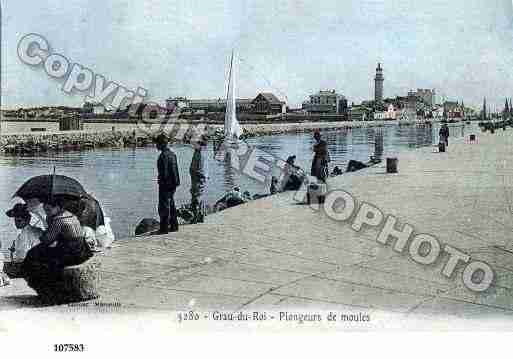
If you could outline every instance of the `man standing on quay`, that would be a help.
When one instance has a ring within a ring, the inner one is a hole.
[[[444,143],[446,147],[448,147],[448,143],[449,135],[450,135],[449,128],[447,125],[448,124],[443,124],[440,129],[439,132],[440,142],[442,142]]]
[[[174,201],[174,196],[176,189],[180,184],[179,174],[177,160],[175,153],[170,150],[168,146],[168,137],[164,134],[160,134],[155,140],[157,148],[161,153],[158,159],[157,165],[158,171],[159,197],[158,211],[160,218],[160,229],[159,234],[166,234],[169,232],[178,232],[178,224],[176,207]]]
[[[190,167],[191,185],[191,202],[194,215],[193,223],[203,223],[206,212],[206,196],[208,175],[207,162],[207,144],[208,144],[206,135],[201,135],[198,139],[193,141],[192,143],[194,151]]]
[[[311,172],[311,176],[315,177],[321,182],[325,183],[327,178],[329,174],[329,167],[330,157],[328,149],[327,142],[322,140],[320,132],[316,131],[314,134],[315,145],[313,147],[314,157],[312,163]]]

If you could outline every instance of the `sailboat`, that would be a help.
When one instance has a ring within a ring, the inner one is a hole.
[[[230,63],[230,67],[228,83],[226,102],[226,106],[224,128],[224,136],[225,140],[233,141],[237,141],[242,134],[242,129],[237,119],[236,110],[236,88],[235,81],[234,52],[232,51]]]
[[[214,141],[214,158],[217,160],[224,160],[226,168],[230,168],[232,156],[237,156],[237,147],[242,141],[240,138],[243,133],[242,128],[237,120],[236,105],[236,95],[235,72],[236,67],[234,66],[235,58],[234,50],[232,52],[230,62],[230,66],[228,80],[225,117],[223,133],[219,135],[222,139],[218,139],[219,143],[217,146]],[[207,213],[213,213],[245,202],[251,198],[245,198],[238,187],[234,187],[232,191],[227,192],[213,207],[207,207]],[[191,203],[181,207],[176,211],[180,219],[181,225],[186,224],[192,224],[193,218]]]
[[[216,158],[225,158],[230,155],[230,149],[236,147],[243,132],[241,127],[237,119],[236,104],[236,93],[235,72],[236,68],[234,65],[235,55],[233,50],[232,52],[230,62],[226,100],[226,107],[224,123],[224,127],[221,140],[216,149]]]

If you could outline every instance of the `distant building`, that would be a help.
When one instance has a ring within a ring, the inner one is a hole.
[[[172,112],[176,108],[185,108],[189,107],[189,100],[185,97],[173,97],[175,98],[170,98],[166,99],[166,109],[168,112]]]
[[[461,105],[456,101],[447,101],[443,103],[444,117],[452,119],[457,118],[463,118],[464,116],[464,110],[462,105]]]
[[[103,114],[108,111],[102,103],[97,103],[87,102],[83,104],[82,113],[87,114],[99,115]]]
[[[348,102],[346,98],[341,94],[337,94],[335,90],[329,91],[320,91],[317,93],[309,96],[309,101],[305,101],[302,105],[302,109],[309,113],[317,113],[340,114],[347,115],[348,106]]]
[[[59,119],[59,131],[83,130],[83,122],[80,116],[70,116],[68,117],[63,117]]]
[[[481,120],[486,121],[487,121],[488,118],[487,103],[486,97],[485,96],[483,103],[482,111],[481,112]]]
[[[168,112],[177,107],[181,107],[185,111],[189,111],[195,113],[224,112],[226,109],[226,99],[188,99],[185,97],[175,97],[166,99],[166,108]],[[253,107],[252,103],[252,99],[236,99],[237,112],[251,112]]]
[[[408,108],[404,108],[397,112],[396,116],[398,121],[406,121],[410,122],[418,120],[417,119],[417,113],[414,109]]]
[[[252,99],[236,99],[236,106],[237,112],[242,112],[247,113],[252,112],[254,108],[253,101]]]
[[[397,111],[393,104],[388,104],[385,111],[376,111],[374,114],[374,119],[377,120],[396,120],[397,118]]]
[[[252,100],[253,112],[261,114],[275,114],[286,113],[286,103],[278,99],[274,94],[270,93],[259,93],[256,98]]]
[[[348,111],[348,117],[350,121],[369,121],[373,120],[371,111],[369,108],[361,106],[352,106]]]
[[[381,103],[383,99],[384,87],[384,81],[383,70],[381,66],[381,63],[378,63],[378,67],[376,69],[376,74],[374,79],[375,83],[375,102],[377,103]]]
[[[225,111],[226,105],[226,100],[220,98],[218,99],[192,99],[188,101],[188,109],[194,112],[198,111],[211,112],[221,112]]]
[[[406,107],[408,110],[415,111],[417,110],[417,104],[418,100],[417,93],[413,90],[408,92]]]
[[[434,89],[417,89],[416,96],[424,102],[427,106],[431,107],[435,105],[436,103],[436,90]]]
[[[438,119],[442,119],[444,114],[444,108],[441,106],[435,106],[431,112],[433,118]]]

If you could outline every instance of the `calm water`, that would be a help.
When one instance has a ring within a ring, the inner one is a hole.
[[[93,194],[102,204],[107,215],[112,218],[112,227],[118,237],[123,237],[133,233],[139,220],[146,217],[158,217],[156,210],[157,202],[156,161],[159,153],[153,148],[139,148],[141,149],[101,150],[85,152],[68,152],[50,156],[20,157],[0,156],[0,200],[2,212],[0,216],[0,229],[2,243],[12,240],[16,234],[13,223],[2,213],[17,201],[10,197],[24,181],[32,176],[50,173],[51,169],[56,165],[57,173],[67,175],[78,179],[89,193]],[[352,159],[364,162],[378,149],[385,156],[429,145],[438,141],[438,127],[428,128],[389,126],[383,128],[369,129],[355,129],[350,131],[328,132],[323,135],[328,142],[332,160],[330,170],[337,166],[345,170],[347,162]],[[296,155],[298,164],[309,171],[312,154],[311,150],[313,143],[311,134],[300,134],[262,137],[251,139],[249,143],[270,154],[285,159],[292,154]],[[239,175],[223,163],[213,159],[213,149],[209,148],[209,170],[208,197],[210,203],[214,202],[227,190],[237,185],[253,194],[258,193],[268,193],[268,188],[262,184]],[[190,147],[178,146],[173,148],[178,156],[182,183],[177,192],[176,199],[177,205],[190,201],[190,179],[188,173],[192,152]],[[451,137],[457,137],[469,132],[471,127],[459,125],[451,128]]]

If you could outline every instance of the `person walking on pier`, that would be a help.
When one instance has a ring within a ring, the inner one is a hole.
[[[177,212],[174,200],[174,196],[177,188],[180,184],[179,172],[176,154],[169,149],[168,144],[169,140],[165,134],[161,134],[155,140],[157,148],[161,153],[157,162],[158,174],[159,196],[158,212],[160,217],[160,229],[159,234],[165,234],[178,231],[178,225]]]
[[[314,138],[316,143],[313,147],[314,157],[312,163],[311,171],[311,175],[317,178],[320,182],[325,182],[329,174],[329,170],[328,163],[330,162],[330,158],[328,149],[326,141],[322,140],[320,132],[316,131],[314,134]]]
[[[442,142],[444,143],[446,147],[448,147],[449,129],[447,124],[443,124],[440,129],[439,132],[440,142]]]
[[[206,195],[208,174],[207,163],[207,138],[203,134],[197,141],[193,141],[192,143],[194,151],[190,167],[191,185],[191,203],[193,214],[194,214],[193,223],[203,223],[206,212]]]

